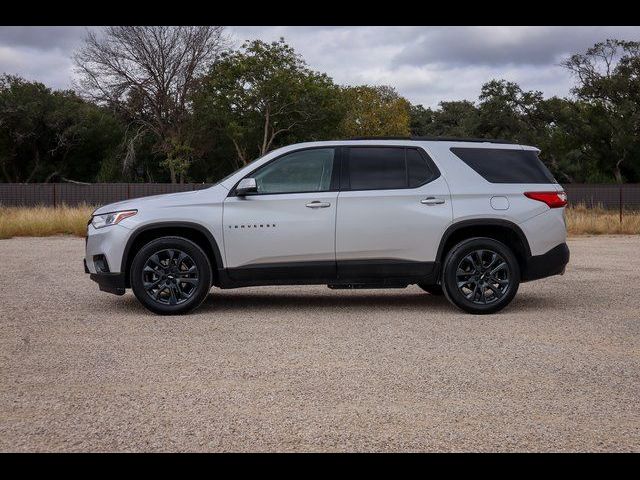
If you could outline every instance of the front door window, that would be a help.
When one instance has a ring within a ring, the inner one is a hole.
[[[256,180],[258,194],[273,194],[315,192],[329,191],[331,187],[335,150],[331,148],[322,148],[298,151],[283,156],[261,168],[252,175]]]

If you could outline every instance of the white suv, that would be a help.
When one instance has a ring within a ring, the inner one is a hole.
[[[491,313],[504,308],[513,298],[521,282],[563,273],[569,258],[564,217],[565,193],[538,157],[538,148],[495,141],[412,138],[396,138],[304,143],[275,150],[235,172],[212,187],[197,191],[134,199],[101,207],[94,212],[87,231],[85,270],[103,291],[122,295],[128,287],[148,309],[161,314],[182,314],[199,306],[213,285],[222,288],[267,285],[327,284],[330,288],[402,288],[414,283],[431,294],[443,294],[455,305],[470,313]]]

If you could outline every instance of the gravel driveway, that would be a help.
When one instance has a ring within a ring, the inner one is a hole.
[[[188,317],[159,317],[146,312],[129,292],[123,298],[101,293],[82,271],[83,240],[73,237],[0,239],[0,451],[433,451],[640,451],[640,237],[587,237],[570,240],[572,259],[565,276],[524,284],[514,302],[500,314],[480,317],[459,313],[441,297],[432,297],[413,286],[403,290],[334,291],[324,287],[267,287],[220,291],[215,288],[200,309]]]

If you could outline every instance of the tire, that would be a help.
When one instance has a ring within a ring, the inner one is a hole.
[[[520,283],[520,270],[518,262],[511,249],[502,243],[493,239],[481,237],[477,237],[462,241],[453,247],[447,255],[444,264],[442,283],[446,298],[457,307],[469,313],[476,314],[487,314],[494,313],[502,309],[510,303],[516,294]]]
[[[181,237],[162,237],[148,243],[139,250],[133,260],[130,271],[130,282],[133,292],[137,298],[146,308],[155,313],[163,315],[175,315],[188,313],[199,306],[205,299],[211,287],[212,274],[211,267],[208,257],[198,245],[191,241]]]
[[[443,289],[441,285],[437,284],[432,284],[418,283],[418,285],[421,289],[430,294],[436,296],[442,296],[443,294]]]

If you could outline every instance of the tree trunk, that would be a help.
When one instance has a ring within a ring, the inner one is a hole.
[[[622,184],[623,180],[621,172],[621,164],[623,163],[625,155],[621,158],[621,159],[616,162],[614,169],[614,176],[618,184]]]
[[[268,136],[270,117],[270,111],[268,106],[265,114],[265,118],[263,136],[263,140],[262,145],[260,149],[260,156],[263,156],[265,154],[268,147]]]
[[[235,139],[231,137],[231,139],[235,147],[238,159],[241,163],[241,166],[243,166],[247,163],[246,161],[246,157],[245,153],[238,143]]]
[[[58,172],[57,170],[53,172],[45,179],[44,183],[49,183],[49,181],[57,175],[59,174],[59,170]]]
[[[620,169],[617,166],[614,171],[614,175],[617,183],[619,184],[623,183],[622,181],[622,177]]]
[[[67,177],[61,177],[61,180],[67,183],[70,183],[80,185],[91,185],[91,183],[87,182],[78,181],[71,179],[65,178]]]

